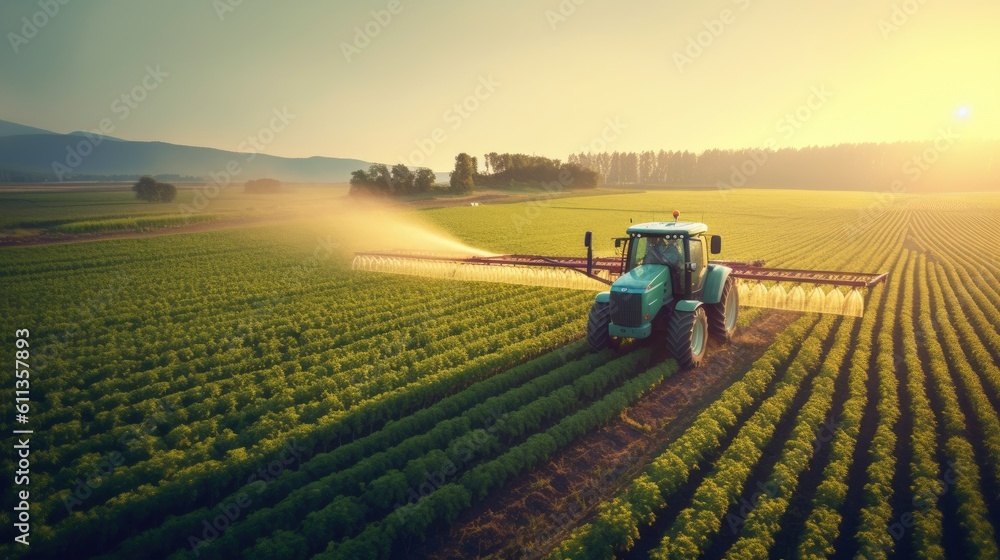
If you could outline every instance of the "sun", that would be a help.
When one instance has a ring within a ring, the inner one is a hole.
[[[970,111],[968,107],[963,105],[957,109],[955,115],[960,119],[966,119],[970,115]]]

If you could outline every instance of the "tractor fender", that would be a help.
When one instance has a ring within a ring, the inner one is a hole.
[[[707,304],[716,304],[720,303],[724,286],[732,270],[726,266],[710,264],[707,268],[705,286],[703,294],[703,302]]]
[[[607,291],[597,294],[595,300],[596,303],[608,303],[610,300],[610,291]]]
[[[702,305],[702,302],[695,300],[678,300],[674,308],[675,310],[690,313],[694,312],[696,309]]]

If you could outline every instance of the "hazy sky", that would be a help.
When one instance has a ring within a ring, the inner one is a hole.
[[[1000,4],[994,0],[788,0],[638,1],[572,0],[472,2],[420,0],[334,1],[192,0],[45,0],[0,3],[0,118],[62,132],[111,125],[114,136],[137,140],[156,140],[237,150],[251,134],[268,154],[297,157],[324,155],[450,169],[455,153],[522,152],[560,158],[585,149],[631,150],[763,146],[798,146],[844,142],[931,139],[942,126],[962,126],[967,136],[1000,138]],[[51,17],[40,6],[48,1],[60,7]]]

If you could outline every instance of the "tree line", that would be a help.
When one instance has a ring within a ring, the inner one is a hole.
[[[602,179],[599,173],[577,162],[564,163],[557,159],[517,154],[492,152],[484,155],[485,172],[479,172],[479,159],[466,153],[457,154],[447,190],[455,194],[465,194],[473,192],[476,186],[505,187],[518,183],[544,187],[571,188],[593,188],[601,184]],[[352,172],[350,195],[362,195],[399,196],[430,191],[434,186],[435,173],[427,168],[420,168],[414,173],[404,164],[395,164],[391,169],[385,164],[375,163],[366,170],[362,169]]]
[[[390,169],[386,164],[374,163],[366,170],[362,169],[351,172],[350,189],[350,195],[364,195],[397,196],[430,191],[435,181],[435,174],[430,168],[417,168],[415,173],[404,164],[396,164]]]
[[[557,159],[517,153],[502,153],[492,152],[484,156],[485,173],[481,174],[476,170],[475,179],[476,183],[493,186],[506,186],[516,182],[525,183],[536,183],[544,185],[558,185],[563,188],[594,188],[602,184],[602,174],[592,166],[571,157],[569,163],[564,163]]]
[[[569,155],[568,161],[594,170],[604,178],[605,183],[615,185],[710,186],[720,188],[763,187],[851,190],[892,190],[900,188],[913,191],[954,190],[995,190],[1000,182],[1000,166],[996,165],[1000,151],[1000,141],[965,141],[953,134],[943,132],[932,142],[863,143],[776,149],[712,149],[697,153],[689,151],[664,151],[581,153]],[[506,161],[501,158],[499,169],[503,170]]]

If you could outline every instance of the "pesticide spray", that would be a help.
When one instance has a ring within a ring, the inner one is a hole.
[[[325,227],[333,232],[340,242],[339,246],[347,256],[359,251],[381,250],[389,248],[410,253],[421,253],[460,256],[490,256],[489,252],[465,244],[448,234],[421,220],[418,215],[387,203],[362,199],[352,201],[327,215]]]
[[[356,270],[409,275],[464,281],[475,281],[591,291],[601,291],[607,289],[607,285],[587,276],[566,268],[549,268],[525,266],[488,266],[474,264],[429,260],[419,260],[401,257],[395,258],[389,255],[358,255],[352,262],[352,268]]]
[[[855,288],[850,288],[846,296],[840,288],[835,286],[826,291],[819,286],[805,287],[797,285],[788,290],[779,283],[768,283],[759,281],[736,280],[740,306],[841,315],[855,317],[862,317],[864,312],[864,300],[859,290]]]
[[[354,255],[350,267],[355,270],[464,281],[475,281],[593,291],[607,289],[605,284],[574,271],[562,268],[519,266],[485,266],[433,260],[433,256],[455,258],[496,256],[491,252],[465,244],[448,234],[421,220],[418,215],[387,204],[371,201],[352,201],[350,208],[343,208],[330,218],[330,226],[343,241],[341,249],[352,255],[357,252],[378,251],[388,254],[378,256]],[[427,261],[411,258],[420,255],[430,257]],[[392,258],[391,252],[401,252],[400,258]],[[402,252],[411,257],[404,259]]]

